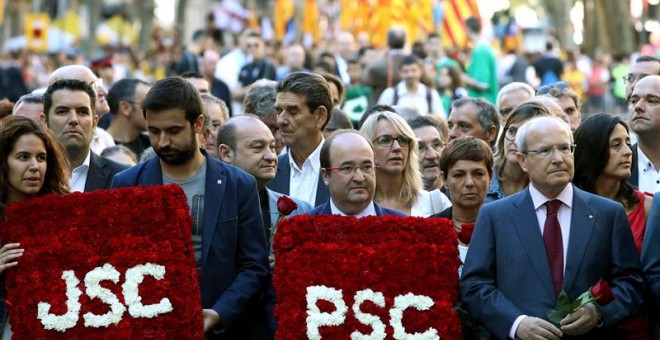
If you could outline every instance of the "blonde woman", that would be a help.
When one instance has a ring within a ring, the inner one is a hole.
[[[376,190],[374,201],[380,206],[412,216],[419,216],[426,217],[442,211],[452,205],[445,195],[438,191],[431,194],[423,189],[421,173],[419,167],[417,151],[418,145],[413,131],[403,118],[394,112],[384,111],[375,113],[369,116],[360,129],[360,133],[373,144],[376,168]]]

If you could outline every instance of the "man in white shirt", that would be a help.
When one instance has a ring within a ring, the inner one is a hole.
[[[629,182],[643,192],[655,193],[660,191],[660,138],[658,137],[660,132],[660,76],[656,75],[650,75],[643,78],[637,82],[628,101],[629,105],[629,122],[631,129],[637,134],[637,144],[632,146],[635,161],[632,166]]]
[[[446,114],[443,109],[441,100],[436,90],[428,87],[421,83],[423,72],[422,64],[419,58],[413,55],[410,55],[403,58],[402,62],[399,68],[399,73],[402,80],[397,84],[383,91],[378,100],[378,104],[382,104],[396,106],[408,106],[416,108],[420,115],[429,115],[427,114],[437,115],[445,119],[447,118]]]
[[[81,192],[109,188],[115,174],[127,168],[127,166],[119,164],[94,154],[91,150],[91,145],[98,120],[96,113],[96,94],[90,85],[82,80],[70,79],[56,81],[48,87],[44,95],[44,109],[47,125],[65,148],[72,170],[70,182],[73,191]]]
[[[323,142],[323,130],[331,116],[333,105],[328,84],[324,78],[317,74],[305,72],[295,72],[290,74],[277,84],[277,95],[275,106],[278,116],[277,121],[280,128],[283,143],[288,147],[288,152],[279,157],[276,178],[267,185],[271,190],[303,200],[314,206],[318,205],[327,200],[329,193],[321,178],[320,153]]]
[[[526,190],[483,206],[480,211],[461,277],[461,299],[469,314],[482,324],[494,338],[539,339],[557,340],[564,336],[583,336],[587,338],[607,338],[609,329],[635,313],[642,301],[644,287],[639,260],[625,212],[621,204],[581,190],[571,184],[574,172],[573,154],[574,146],[570,126],[555,117],[539,117],[526,122],[517,132],[518,161],[523,170],[529,175],[530,185]],[[604,307],[591,302],[565,316],[557,325],[549,322],[548,313],[555,308],[559,294],[564,291],[572,302],[602,279],[606,280],[613,292],[614,300]]]
[[[321,160],[323,179],[330,192],[330,199],[307,213],[311,215],[324,215],[329,214],[348,215],[357,217],[394,215],[395,216],[404,216],[404,214],[378,206],[372,201],[375,194],[376,178],[374,154],[372,146],[364,137],[355,131],[347,130],[339,130],[325,141],[321,150]]]

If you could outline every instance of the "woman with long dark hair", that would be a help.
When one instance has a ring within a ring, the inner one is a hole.
[[[4,124],[0,129],[0,228],[5,218],[6,209],[13,203],[47,194],[66,194],[70,192],[69,181],[69,165],[64,149],[50,131],[31,119],[17,116],[11,116],[5,120]],[[17,265],[17,260],[24,252],[17,243],[4,244],[0,249],[0,273]],[[7,338],[11,333],[6,324],[6,315],[3,307],[0,311],[1,339]],[[0,300],[4,302],[5,292],[3,284],[0,291]]]
[[[622,204],[627,214],[636,248],[640,254],[646,227],[646,218],[651,206],[652,198],[633,188],[627,181],[631,174],[632,161],[634,162],[628,128],[620,118],[601,113],[588,118],[577,128],[574,138],[576,146],[574,157],[575,171],[573,183],[580,189],[614,200]],[[649,335],[646,331],[643,312],[638,313],[612,330],[611,335],[613,339],[648,339]]]

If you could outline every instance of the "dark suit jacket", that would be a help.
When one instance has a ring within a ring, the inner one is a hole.
[[[381,58],[371,63],[367,68],[363,74],[363,83],[368,86],[372,87],[373,102],[377,102],[382,92],[388,87],[396,85],[401,79],[399,73],[399,69],[403,59],[406,56],[402,51],[393,55],[388,54],[385,58]],[[390,73],[392,83],[388,85],[387,81],[388,79],[388,68]]]
[[[556,298],[544,244],[529,189],[483,206],[480,211],[463,270],[460,285],[462,301],[469,313],[497,338],[506,338],[515,319],[522,314],[547,320],[547,313],[555,308]],[[563,288],[573,301],[602,278],[609,282],[615,297],[614,301],[601,309],[604,328],[614,326],[637,311],[642,299],[644,286],[637,254],[625,212],[620,204],[586,192],[574,187],[574,193],[569,242],[565,268]],[[591,332],[586,336],[596,336]]]
[[[650,305],[656,308],[660,307],[660,193],[656,193],[653,198],[652,208],[647,218],[647,224],[643,244],[641,256],[641,261],[647,284],[653,300]]]
[[[327,200],[326,202],[309,211],[308,211],[303,214],[314,215],[332,215],[331,209],[330,200]],[[377,216],[407,216],[404,214],[396,211],[381,207],[374,203],[375,210]]]
[[[114,175],[129,168],[129,166],[124,165],[97,155],[93,152],[91,152],[88,172],[85,184],[84,191],[88,192],[101,189],[110,189]]]
[[[278,165],[276,177],[266,186],[271,190],[288,196],[290,192],[290,178],[291,168],[289,162],[289,154],[287,153],[278,157]],[[314,205],[317,206],[329,199],[329,190],[323,181],[320,173],[319,173],[317,185],[317,189],[315,203]]]
[[[201,288],[203,308],[215,310],[221,317],[225,328],[224,338],[243,338],[247,330],[245,314],[249,306],[254,304],[262,292],[269,273],[267,249],[262,218],[256,184],[254,178],[238,168],[221,162],[209,156],[205,153],[207,168],[203,218]],[[113,188],[143,185],[163,185],[159,156],[116,175],[112,185]]]

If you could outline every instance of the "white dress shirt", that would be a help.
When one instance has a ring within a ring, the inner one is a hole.
[[[73,192],[84,192],[87,177],[90,163],[91,151],[90,151],[82,164],[74,169],[73,169],[70,180],[70,185]]]
[[[317,187],[321,169],[320,168],[320,153],[324,140],[322,137],[321,141],[317,147],[307,159],[303,162],[302,169],[298,167],[293,157],[291,152],[289,152],[290,175],[289,194],[290,196],[298,198],[308,203],[312,206],[315,206]]]
[[[573,186],[569,183],[560,193],[555,199],[560,200],[562,204],[561,204],[557,214],[557,217],[561,228],[562,236],[563,254],[564,262],[563,266],[565,271],[566,262],[569,240],[571,220],[571,216],[573,197]],[[544,226],[547,215],[547,210],[545,204],[552,199],[546,197],[530,182],[529,190],[533,203],[538,221],[541,234],[543,234]],[[514,322],[509,333],[509,337],[513,339],[515,338],[515,334],[520,323],[528,315],[520,315]]]
[[[349,215],[359,218],[367,216],[375,216],[377,215],[373,201],[372,201],[364,210],[359,213],[354,215]],[[350,216],[343,212],[336,206],[334,202],[331,197],[330,201],[330,205],[332,214],[335,214],[343,216]]]
[[[647,192],[652,194],[660,191],[660,169],[656,169],[652,162],[648,158],[643,152],[641,148],[638,147],[638,162],[637,166],[638,172],[638,189],[643,192]]]
[[[396,85],[398,92],[398,102],[394,105],[394,90],[392,87],[385,89],[378,100],[378,104],[402,106],[407,106],[416,108],[421,115],[427,115],[431,112],[444,118],[447,119],[447,116],[443,108],[442,103],[437,91],[430,89],[429,90],[431,94],[431,108],[429,108],[427,98],[427,88],[423,83],[418,84],[415,92],[409,92],[409,91],[403,80]]]

